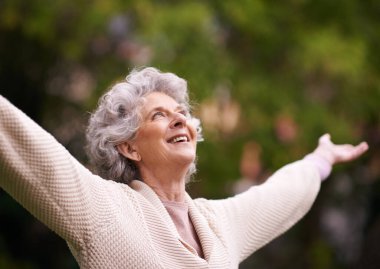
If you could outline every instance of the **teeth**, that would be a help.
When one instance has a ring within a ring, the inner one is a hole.
[[[177,137],[171,140],[173,141],[170,142],[175,143],[181,141],[187,141],[187,137],[185,136],[181,136]]]

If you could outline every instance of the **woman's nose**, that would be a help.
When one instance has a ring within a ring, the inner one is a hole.
[[[186,122],[187,120],[186,116],[180,113],[174,113],[172,122],[170,127],[173,128],[182,128],[186,126]]]

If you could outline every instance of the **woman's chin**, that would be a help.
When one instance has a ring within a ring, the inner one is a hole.
[[[184,165],[188,164],[189,165],[194,162],[196,157],[195,153],[180,153],[182,154],[177,154],[173,155],[171,159],[175,162],[174,163],[184,164]]]

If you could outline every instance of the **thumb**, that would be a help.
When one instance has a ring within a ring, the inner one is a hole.
[[[329,133],[327,133],[323,135],[319,138],[319,143],[322,144],[332,144],[331,139],[331,137]]]

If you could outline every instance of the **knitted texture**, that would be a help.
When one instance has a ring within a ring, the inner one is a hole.
[[[192,199],[187,194],[186,201],[189,205],[189,214],[200,241],[205,259],[200,258],[184,246],[174,224],[159,198],[151,188],[141,181],[133,181],[128,185],[105,180],[93,174],[72,157],[66,149],[22,112],[0,96],[0,186],[36,217],[67,241],[69,247],[81,268],[113,268],[187,268],[238,268],[239,263],[259,248],[288,229],[309,210],[319,190],[320,180],[317,169],[311,162],[299,161],[286,166],[275,173],[266,183],[251,188],[247,191],[234,197],[220,200]]]
[[[332,164],[325,158],[316,153],[310,153],[304,157],[304,160],[312,162],[317,168],[318,170],[322,181],[326,180],[331,173],[332,169]]]

